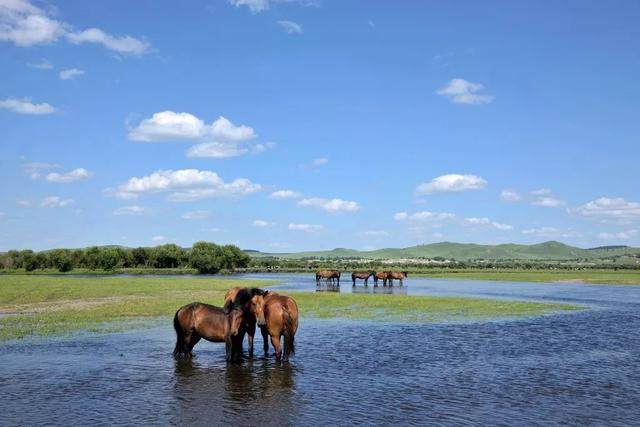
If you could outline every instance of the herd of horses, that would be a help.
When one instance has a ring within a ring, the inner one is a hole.
[[[406,271],[373,271],[365,270],[363,271],[354,271],[351,275],[352,282],[354,287],[356,286],[356,280],[359,279],[364,280],[364,285],[368,287],[368,281],[372,276],[374,280],[374,286],[378,286],[378,281],[383,280],[383,286],[393,286],[393,280],[399,280],[401,286],[403,286],[403,281],[408,275]],[[320,286],[321,280],[333,284],[337,281],[339,287],[341,274],[340,270],[326,269],[316,271],[316,282],[317,286]]]
[[[276,359],[286,361],[295,351],[294,340],[298,325],[298,306],[293,298],[270,291],[254,288],[235,287],[226,292],[223,308],[199,302],[190,303],[178,309],[174,316],[173,323],[176,334],[176,344],[173,354],[176,359],[189,359],[193,356],[192,349],[202,339],[213,342],[224,342],[226,346],[226,361],[234,361],[243,358],[243,347],[244,335],[248,335],[249,356],[253,358],[253,343],[257,324],[262,334],[264,353],[266,357],[269,349],[268,341],[269,337],[275,351]]]

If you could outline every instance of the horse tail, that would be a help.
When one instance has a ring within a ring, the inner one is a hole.
[[[284,329],[284,338],[285,350],[291,354],[295,354],[295,342],[294,344],[295,337],[294,326],[292,317],[287,307],[286,308],[283,304],[282,309],[283,313]]]
[[[175,314],[173,321],[173,325],[176,332],[176,344],[173,352],[173,356],[178,359],[183,358],[187,356],[189,352],[185,342],[185,334],[177,314],[183,309],[179,309]]]

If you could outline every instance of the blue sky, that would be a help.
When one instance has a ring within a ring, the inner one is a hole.
[[[342,247],[367,249],[444,241],[487,243],[560,241],[585,247],[614,244],[640,245],[640,181],[637,174],[640,151],[640,26],[640,4],[634,1],[490,2],[462,1],[419,2],[278,0],[217,0],[187,2],[113,2],[0,0],[0,241],[0,250],[23,248],[81,247],[98,244],[149,245],[172,242],[187,246],[201,239],[267,251],[288,251]]]

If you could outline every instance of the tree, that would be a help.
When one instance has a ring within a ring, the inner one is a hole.
[[[166,244],[153,248],[152,255],[154,267],[159,268],[176,268],[182,263],[185,257],[183,249],[174,244]]]
[[[23,265],[26,271],[32,271],[38,268],[39,268],[38,259],[34,252],[31,250],[24,250],[26,251],[22,251]]]
[[[67,249],[55,249],[49,253],[49,258],[51,266],[57,269],[61,272],[67,272],[72,270],[73,266],[71,254],[71,251]]]
[[[189,254],[189,262],[192,267],[198,270],[199,273],[204,274],[212,274],[216,273],[221,269],[222,253],[222,249],[221,247],[213,243],[201,241],[194,243]]]
[[[137,267],[144,267],[148,266],[150,259],[150,249],[142,247],[138,247],[131,250],[131,254],[133,259],[133,265]]]
[[[121,260],[120,255],[120,251],[116,248],[103,248],[100,252],[100,260],[99,264],[102,269],[110,271],[111,270],[118,266]]]

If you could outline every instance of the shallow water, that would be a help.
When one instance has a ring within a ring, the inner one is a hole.
[[[598,309],[513,321],[412,325],[302,319],[296,339],[297,352],[290,363],[280,366],[270,357],[228,365],[224,360],[224,345],[203,342],[197,346],[195,361],[178,363],[171,358],[174,336],[170,321],[153,329],[112,334],[85,334],[70,338],[44,339],[5,343],[0,348],[0,385],[1,425],[36,424],[185,424],[208,425],[222,423],[307,425],[392,424],[478,425],[557,424],[637,425],[640,421],[640,287],[480,282],[410,279],[404,289],[409,294],[447,294],[542,300],[584,302]],[[288,274],[281,288],[316,290],[313,279]],[[261,338],[256,338],[256,348],[261,348]],[[350,282],[344,291],[352,291]]]

